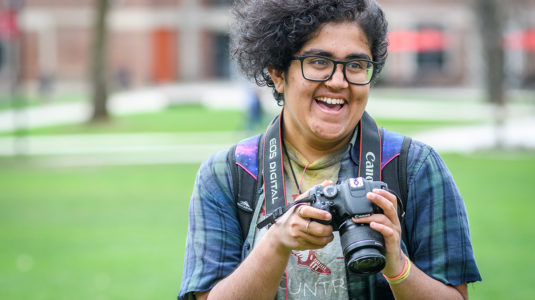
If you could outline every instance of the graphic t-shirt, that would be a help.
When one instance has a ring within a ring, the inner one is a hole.
[[[276,299],[305,299],[309,300],[320,299],[348,299],[348,291],[344,259],[342,252],[339,235],[335,230],[333,241],[321,249],[297,251],[292,251],[285,273],[281,280]],[[299,194],[304,192],[316,185],[320,184],[325,180],[330,180],[336,184],[339,175],[340,163],[347,148],[345,147],[310,163],[287,142],[285,142],[289,158],[285,157],[284,161],[285,181],[287,199],[293,201]],[[257,232],[255,240],[255,244],[261,239],[267,230],[267,226]],[[266,212],[261,210],[261,215],[265,216]]]

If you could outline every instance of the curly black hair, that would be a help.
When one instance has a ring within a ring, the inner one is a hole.
[[[387,29],[388,25],[383,12],[376,0],[235,0],[233,8],[233,23],[231,27],[231,55],[247,78],[255,80],[257,84],[261,86],[266,85],[273,88],[273,94],[278,103],[282,105],[283,95],[274,89],[274,84],[267,71],[268,66],[283,72],[287,71],[292,57],[299,51],[306,42],[312,38],[323,25],[330,22],[356,22],[365,33],[369,41],[373,60],[377,62],[375,75],[380,72],[385,62],[387,55]]]

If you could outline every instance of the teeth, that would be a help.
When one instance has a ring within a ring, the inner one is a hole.
[[[316,100],[324,102],[328,104],[333,104],[343,105],[345,103],[344,100],[340,99],[335,99],[324,97],[317,97]]]

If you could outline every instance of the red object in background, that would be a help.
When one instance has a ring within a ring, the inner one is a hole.
[[[524,36],[523,40],[524,46],[525,51],[535,52],[535,28],[530,28],[532,29],[529,29],[524,32]]]
[[[445,36],[440,30],[428,28],[427,29],[423,29],[418,32],[417,47],[417,52],[437,52],[444,51],[446,47]]]
[[[17,20],[17,12],[15,11],[2,11],[4,12],[0,12],[0,37],[9,39],[16,38],[19,34],[19,30]]]
[[[153,32],[153,77],[155,82],[160,83],[170,82],[177,79],[177,33],[168,29],[158,29]]]
[[[397,30],[399,31],[394,31],[388,34],[388,39],[389,45],[388,52],[411,52],[416,51],[417,39],[417,33],[412,31],[406,30]]]
[[[417,52],[444,51],[447,47],[445,34],[439,30],[431,28],[428,28],[417,31],[403,30],[394,31],[388,34],[389,48],[389,52]]]
[[[504,47],[508,50],[521,50],[523,42],[522,41],[522,32],[514,32],[506,35],[504,41]]]
[[[505,37],[505,43],[504,45],[507,50],[516,51],[535,52],[535,28],[530,28],[530,29],[508,33]]]

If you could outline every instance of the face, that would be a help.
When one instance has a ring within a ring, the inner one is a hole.
[[[299,143],[305,143],[311,145],[326,146],[350,139],[354,128],[360,119],[367,103],[370,85],[357,85],[349,84],[344,78],[342,65],[337,65],[336,70],[331,79],[324,82],[315,82],[304,79],[301,72],[301,62],[293,59],[286,73],[270,69],[269,71],[278,92],[284,93],[284,108],[283,112],[285,137],[295,146]],[[313,55],[322,55],[337,60],[345,61],[354,58],[362,58],[373,59],[366,35],[357,24],[346,22],[348,23],[327,23],[294,56]]]

